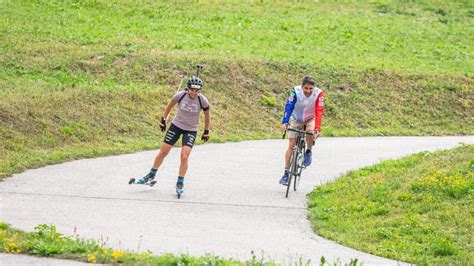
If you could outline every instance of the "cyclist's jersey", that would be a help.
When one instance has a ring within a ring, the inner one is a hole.
[[[178,104],[178,110],[176,115],[172,121],[172,123],[182,130],[191,131],[197,131],[199,126],[199,114],[201,109],[205,111],[209,109],[209,103],[207,99],[204,95],[200,94],[195,99],[191,99],[187,92],[183,91],[177,93],[173,98]]]
[[[308,97],[304,95],[304,92],[301,86],[295,86],[290,93],[288,98],[286,102],[284,116],[282,120],[282,124],[289,124],[290,117],[295,120],[299,122],[305,122],[311,119],[315,118],[315,129],[319,131],[321,130],[322,115],[324,111],[324,99],[322,90],[316,87],[314,87],[312,94]]]

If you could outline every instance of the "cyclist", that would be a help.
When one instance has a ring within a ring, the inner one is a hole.
[[[176,191],[180,194],[184,192],[184,178],[188,168],[188,159],[195,141],[199,124],[199,114],[202,109],[205,117],[204,126],[204,131],[201,137],[202,141],[207,142],[209,138],[210,118],[209,103],[206,97],[200,93],[204,82],[199,77],[193,76],[188,79],[186,91],[179,92],[172,97],[165,109],[159,126],[163,133],[166,129],[166,125],[168,117],[173,107],[178,103],[178,108],[177,113],[165,135],[164,142],[154,160],[153,166],[148,174],[137,181],[143,184],[151,181],[155,178],[157,170],[161,165],[164,159],[182,135],[182,145],[180,159],[181,159],[178,178],[176,185]]]
[[[314,139],[320,136],[322,117],[324,110],[324,101],[322,89],[315,87],[315,79],[310,76],[305,76],[302,81],[301,85],[295,86],[290,92],[286,102],[284,115],[282,121],[282,130],[287,130],[288,127],[301,129],[306,125],[306,132],[310,133],[314,133],[314,135],[306,135],[307,149],[305,152],[303,165],[307,166],[311,165],[312,159],[312,148]],[[288,181],[288,170],[293,148],[296,144],[296,132],[291,131],[288,133],[289,139],[289,144],[285,154],[285,170],[283,175],[280,180],[280,184],[287,185]]]

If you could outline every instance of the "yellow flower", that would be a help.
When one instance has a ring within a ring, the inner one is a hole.
[[[115,261],[118,262],[118,261],[124,254],[124,252],[120,251],[116,251],[115,249],[112,253],[112,256]]]
[[[97,258],[96,258],[95,254],[87,254],[87,259],[89,263],[96,263]]]
[[[20,249],[16,244],[16,243],[12,241],[13,240],[6,238],[3,245],[3,249],[5,253],[14,253],[18,254],[22,252],[21,251]]]

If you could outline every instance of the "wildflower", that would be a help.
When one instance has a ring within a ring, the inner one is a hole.
[[[112,253],[112,258],[113,256],[114,261],[118,262],[120,259],[124,254],[125,253],[121,251],[117,251],[115,249]]]
[[[97,259],[95,255],[96,254],[87,254],[87,261],[90,263],[96,263]]]

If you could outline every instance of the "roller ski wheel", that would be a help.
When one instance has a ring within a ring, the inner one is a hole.
[[[183,192],[185,191],[181,188],[176,187],[178,188],[176,188],[177,198],[180,199],[181,198],[181,194],[185,193]]]

